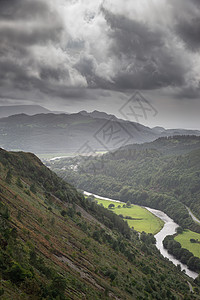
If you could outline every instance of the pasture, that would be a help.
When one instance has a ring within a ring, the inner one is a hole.
[[[136,205],[131,205],[131,208],[125,207],[122,206],[126,203],[122,202],[115,202],[107,200],[103,200],[95,198],[95,200],[99,203],[97,204],[102,204],[107,209],[110,204],[114,204],[116,206],[111,210],[118,215],[123,215],[123,218],[127,216],[133,218],[133,220],[125,219],[128,223],[128,224],[131,228],[133,227],[136,231],[150,233],[155,234],[159,232],[162,228],[164,224],[164,222],[144,208]]]

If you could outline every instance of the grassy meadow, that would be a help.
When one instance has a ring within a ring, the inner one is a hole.
[[[182,234],[177,235],[175,238],[175,240],[181,244],[182,248],[188,249],[190,252],[194,254],[194,256],[199,257],[200,259],[200,243],[191,243],[190,240],[190,239],[194,239],[199,241],[200,242],[200,234],[193,232],[189,230],[185,230]]]
[[[95,198],[95,200],[99,203],[97,204],[102,204],[107,209],[110,204],[114,204],[116,206],[112,209],[116,214],[120,215],[120,214],[124,216],[124,217],[128,216],[134,218],[134,220],[127,220],[128,224],[130,227],[134,227],[135,230],[140,232],[145,231],[143,232],[155,234],[159,232],[162,228],[164,224],[164,222],[160,219],[155,216],[147,210],[146,209],[136,205],[131,205],[130,209],[126,207],[124,209],[123,205],[126,203],[122,202],[115,202],[107,200],[103,200]],[[119,208],[117,207],[120,206]]]

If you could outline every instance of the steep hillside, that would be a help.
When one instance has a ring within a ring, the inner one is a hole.
[[[20,153],[7,152],[1,149],[0,154],[0,271],[0,291],[1,299],[34,299],[124,299],[199,299],[199,288],[183,273],[171,263],[161,257],[153,244],[154,240],[151,235],[144,235],[141,241],[136,232],[132,231],[124,221],[110,211],[87,200],[70,185],[60,179],[42,164],[38,158],[29,153]],[[194,285],[195,294],[190,294],[188,280]]]

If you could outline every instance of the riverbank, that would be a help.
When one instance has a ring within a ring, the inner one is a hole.
[[[176,232],[177,227],[179,227],[179,225],[175,223],[172,219],[163,212],[161,211],[145,207],[147,208],[147,209],[160,218],[166,223],[159,233],[155,235],[156,241],[156,246],[160,251],[160,252],[163,256],[167,258],[171,261],[177,266],[178,265],[180,266],[182,271],[184,270],[186,274],[190,277],[194,279],[198,276],[198,273],[195,272],[190,270],[187,266],[187,265],[182,263],[178,260],[172,255],[168,253],[168,251],[164,248],[163,243],[164,238],[169,235],[174,235]]]
[[[176,265],[180,265],[182,271],[183,270],[184,270],[186,274],[190,277],[194,279],[198,276],[198,273],[192,271],[186,266],[188,265],[183,264],[178,260],[168,253],[168,251],[164,248],[163,243],[164,238],[168,235],[172,235],[176,233],[176,228],[179,226],[172,219],[163,212],[159,210],[148,208],[150,207],[145,207],[146,209],[159,218],[164,222],[164,227],[155,235],[156,241],[156,246],[160,252],[163,256],[171,261]],[[93,195],[97,198],[104,200],[108,200],[110,201],[119,203],[120,201],[104,197],[99,196],[92,193],[86,192],[83,193],[88,196]]]
[[[107,209],[110,205],[114,206],[112,208],[113,212],[122,217],[126,220],[130,228],[134,228],[135,231],[141,232],[143,231],[147,233],[151,233],[154,235],[160,231],[164,225],[164,222],[146,209],[137,205],[135,205],[131,204],[130,207],[126,207],[125,203],[123,202],[118,202],[114,203],[113,201],[100,199],[99,198],[95,198],[95,200],[99,203],[97,204],[103,205]]]

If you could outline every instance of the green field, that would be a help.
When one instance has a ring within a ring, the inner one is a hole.
[[[188,249],[191,252],[196,256],[200,258],[200,244],[198,243],[192,243],[191,244],[190,239],[198,239],[200,243],[200,234],[193,232],[189,230],[185,230],[182,234],[177,235],[175,238],[175,240],[181,244],[182,248]]]
[[[37,156],[42,160],[49,160],[56,157],[66,158],[69,157],[67,158],[73,157],[78,155],[78,153],[76,152],[68,152],[66,153],[36,153]],[[98,155],[101,155],[106,153],[109,151],[98,150],[100,151],[96,151],[97,156]],[[15,149],[12,151],[19,151],[21,150]]]
[[[56,157],[73,157],[75,154],[71,152],[72,153],[68,152],[70,153],[36,153],[36,154],[40,159],[44,159],[49,160]]]
[[[127,220],[128,223],[130,227],[134,227],[135,230],[140,232],[145,231],[143,232],[155,234],[159,232],[162,228],[164,224],[164,222],[160,219],[155,216],[154,215],[144,208],[140,207],[136,205],[131,205],[131,207],[129,208],[125,208],[121,207],[125,204],[124,202],[116,203],[111,201],[98,199],[97,198],[94,200],[98,201],[98,204],[103,204],[103,205],[106,209],[111,203],[115,205],[115,209],[111,209],[118,215],[122,214],[125,218],[125,216],[129,216],[135,219],[136,220]],[[118,205],[122,206],[120,207],[122,208],[118,208]]]

